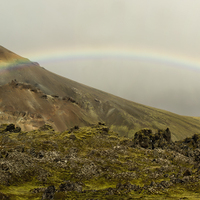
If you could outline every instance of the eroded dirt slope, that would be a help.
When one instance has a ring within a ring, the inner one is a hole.
[[[0,117],[1,123],[13,123],[19,126],[24,130],[32,130],[36,129],[42,125],[46,123],[50,124],[57,130],[62,131],[76,124],[84,125],[94,123],[95,119],[90,116],[70,97],[66,97],[62,98],[57,96],[47,95],[38,89],[28,84],[21,83],[13,81],[10,83],[0,87]]]

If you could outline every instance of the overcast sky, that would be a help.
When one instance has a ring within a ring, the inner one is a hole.
[[[91,86],[114,94],[136,102],[168,110],[180,114],[187,115],[200,116],[200,30],[199,26],[200,16],[200,0],[95,0],[36,0],[32,1],[22,0],[7,0],[1,2],[0,12],[1,38],[1,45],[22,56],[37,62],[42,66],[49,70],[66,77]]]

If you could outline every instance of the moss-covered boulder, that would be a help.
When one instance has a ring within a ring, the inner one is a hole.
[[[158,132],[157,133],[153,133],[151,129],[143,129],[135,133],[134,140],[133,138],[134,145],[132,146],[139,146],[147,149],[161,148],[170,143],[171,143],[171,133],[168,127],[166,130],[158,130]]]
[[[4,124],[0,126],[0,132],[3,133],[8,132],[13,133],[17,133],[21,132],[21,128],[16,126],[14,125],[16,124],[7,124],[9,125]]]

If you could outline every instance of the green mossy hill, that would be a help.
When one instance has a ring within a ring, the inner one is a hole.
[[[23,132],[18,128],[13,125],[7,125],[5,124],[0,126],[0,199],[16,200],[49,199],[121,199],[200,199],[200,135],[195,135],[182,141],[174,142],[171,141],[171,133],[169,129],[163,130],[159,130],[154,133],[147,128],[136,133],[134,139],[127,138],[118,136],[118,134],[109,130],[105,124],[100,123],[89,127],[81,127],[76,126],[64,132],[55,132],[51,126],[46,125],[37,130],[28,132]]]

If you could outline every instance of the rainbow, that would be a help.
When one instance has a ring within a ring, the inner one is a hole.
[[[148,63],[152,63],[159,64],[171,67],[174,67],[182,69],[192,70],[200,72],[200,60],[196,59],[192,57],[175,54],[171,54],[167,52],[163,52],[156,50],[147,50],[136,48],[138,49],[128,48],[73,48],[69,49],[55,49],[52,51],[46,50],[35,52],[26,53],[26,57],[34,62],[38,62],[40,65],[44,67],[49,64],[55,64],[57,66],[61,63],[66,63],[70,61],[96,60],[102,59],[106,60],[107,59],[112,59],[116,60],[118,59],[122,60],[137,61]]]

